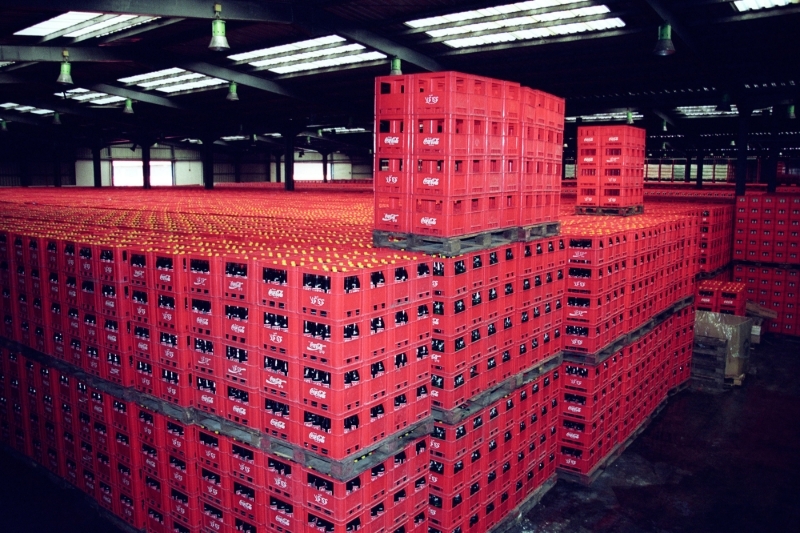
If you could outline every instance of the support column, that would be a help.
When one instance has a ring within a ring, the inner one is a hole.
[[[213,189],[214,185],[214,163],[213,144],[216,139],[203,139],[203,149],[202,153],[203,171],[203,179],[204,187],[209,190]]]
[[[266,151],[266,163],[265,167],[266,173],[265,171],[266,182],[271,182],[272,180],[271,175],[272,177],[272,154],[270,151]]]
[[[100,146],[96,146],[92,148],[93,164],[93,169],[94,187],[98,188],[102,187],[102,177],[101,156],[101,152],[102,148]]]
[[[28,153],[24,150],[20,152],[21,159],[20,160],[20,185],[23,187],[30,187],[30,164],[28,158]]]
[[[686,158],[685,171],[684,182],[689,183],[691,180],[691,171],[692,157],[692,153],[687,151],[686,154]]]
[[[773,107],[771,122],[771,139],[770,139],[767,165],[764,171],[766,173],[767,193],[775,193],[777,188],[777,177],[779,153],[779,140],[778,136],[780,115],[777,107]]]
[[[58,144],[54,144],[52,150],[53,179],[53,183],[54,187],[62,187],[61,164]]]
[[[150,157],[151,156],[150,149],[150,145],[149,141],[143,141],[141,144],[143,171],[143,189],[151,189],[151,180]]]
[[[321,152],[320,152],[322,156],[323,174],[323,183],[327,183],[328,179],[328,160],[329,152],[325,151]]]
[[[280,183],[282,181],[281,176],[281,160],[282,152],[278,151],[275,152],[276,164],[276,177],[275,181],[276,183]]]
[[[290,128],[284,135],[285,144],[284,161],[285,190],[290,191],[294,191],[294,174],[293,176],[294,163],[295,133]]]
[[[747,157],[747,152],[749,128],[749,121],[752,110],[748,106],[738,105],[739,115],[739,127],[737,145],[736,184],[736,196],[743,196],[746,191]]]
[[[697,165],[696,188],[701,190],[703,186],[703,182],[704,160],[705,156],[704,152],[700,149],[697,156]]]
[[[237,152],[234,156],[234,179],[235,183],[241,183],[241,153]]]

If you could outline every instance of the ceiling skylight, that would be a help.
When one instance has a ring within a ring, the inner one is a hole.
[[[76,88],[63,92],[54,93],[56,96],[90,104],[93,105],[106,105],[125,101],[125,97],[114,96],[104,93],[81,88]]]
[[[731,111],[717,111],[715,105],[706,105],[702,106],[685,106],[677,107],[675,111],[689,118],[700,117],[734,116],[738,115],[738,110],[736,105],[731,105]]]
[[[65,30],[69,28],[83,23],[95,18],[102,16],[102,13],[84,12],[68,12],[37,24],[14,33],[14,35],[31,36],[37,36],[42,37]]]
[[[102,13],[86,12],[68,12],[15,33],[15,35],[46,37],[52,36],[57,37],[61,36],[81,40],[108,35],[159,19],[159,17],[132,15],[107,15]]]
[[[135,85],[148,90],[152,89],[170,94],[185,91],[190,91],[200,89],[212,88],[228,84],[228,81],[203,75],[203,74],[188,71],[178,68],[172,68],[119,79],[120,82],[131,85]]]
[[[13,61],[0,61],[0,68],[10,65],[14,63]]]
[[[265,69],[278,74],[285,74],[319,69],[336,66],[360,63],[375,60],[385,59],[387,56],[379,52],[368,52],[364,46],[354,43],[348,44],[344,38],[336,35],[324,37],[277,46],[229,56],[231,60],[241,63],[246,63],[258,69]]]
[[[0,109],[11,110],[22,113],[24,112],[31,113],[37,115],[46,115],[55,113],[53,110],[37,108],[32,106],[27,106],[18,104],[16,103],[9,102],[0,104]]]
[[[464,48],[523,40],[538,39],[594,31],[602,31],[625,27],[624,21],[617,17],[599,18],[612,13],[607,5],[587,5],[567,10],[549,9],[564,5],[589,4],[574,0],[533,0],[528,2],[523,2],[411,21],[404,23],[412,28],[424,30],[427,35],[453,48]],[[555,24],[560,21],[575,21],[562,24]],[[505,17],[512,13],[520,16]],[[464,36],[452,39],[447,38],[453,36]],[[468,24],[463,21],[475,21]]]
[[[781,7],[793,4],[799,4],[798,0],[742,0],[733,2],[737,10],[741,12],[753,10],[767,9],[777,7]]]
[[[615,113],[598,113],[598,114],[579,116],[583,122],[619,121],[622,120],[622,121],[627,120],[627,112],[617,112]],[[632,119],[635,120],[643,119],[644,117],[640,112],[632,112]],[[564,118],[566,122],[576,122],[577,116],[569,116]]]

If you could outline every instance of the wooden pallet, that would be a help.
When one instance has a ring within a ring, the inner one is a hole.
[[[588,215],[611,216],[630,216],[642,214],[644,213],[644,205],[635,205],[637,206],[615,207],[576,206],[576,215]]]
[[[516,242],[528,242],[556,236],[560,233],[560,222],[546,222],[540,224],[518,227],[507,228],[452,237],[440,237],[403,233],[389,232],[377,230],[373,231],[373,246],[409,251],[414,251],[447,257],[451,257],[501,246]]]

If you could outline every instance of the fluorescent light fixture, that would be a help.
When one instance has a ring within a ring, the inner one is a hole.
[[[42,22],[14,33],[14,35],[43,37],[58,32],[62,31],[76,25],[81,24],[95,18],[103,16],[103,13],[86,12],[73,12],[71,11]]]
[[[601,5],[555,12],[538,15],[531,15],[465,25],[459,26],[454,26],[426,31],[433,38],[487,31],[546,22],[606,14],[611,11],[606,5]]]
[[[351,44],[342,46],[307,52],[286,56],[271,58],[250,62],[249,64],[256,67],[261,67],[278,64],[299,61],[321,57],[363,50],[365,47],[359,44]]]
[[[70,38],[75,38],[119,24],[138,17],[135,15],[120,15],[115,17],[114,17],[71,32],[66,34],[65,37]]]
[[[188,142],[191,144],[203,144],[202,140],[198,139],[188,138],[186,138],[181,141],[183,142]]]
[[[336,35],[329,36],[272,47],[228,56],[228,58],[234,61],[244,61],[256,58],[263,58],[269,56],[290,54],[305,49],[345,42],[345,39]]]
[[[14,63],[13,61],[0,61],[0,68],[10,65]]]
[[[265,137],[281,138],[283,134],[279,133],[266,133],[262,135]]]
[[[421,28],[487,17],[502,15],[552,7],[556,7],[562,5],[578,3],[581,0],[533,0],[529,1],[516,3],[475,10],[460,12],[447,15],[414,20],[405,22],[406,25],[413,28]]]
[[[162,92],[171,93],[196,89],[227,85],[229,82],[225,80],[214,78],[204,77],[206,78],[196,81],[163,87],[159,87],[157,90]]]
[[[627,112],[618,112],[616,113],[601,113],[590,115],[581,116],[582,122],[620,121],[626,121],[628,117]],[[636,112],[632,112],[632,117],[635,121],[644,118],[643,114]],[[564,118],[566,122],[575,122],[578,117],[574,116]]]
[[[324,128],[320,130],[324,133],[347,134],[352,133],[360,133],[367,132],[366,128],[355,127],[357,128],[339,127],[332,127],[328,128]]]
[[[423,29],[432,38],[444,38],[452,36],[464,36],[457,38],[444,40],[443,43],[453,48],[463,48],[575,34],[592,31],[602,31],[625,27],[625,23],[618,17],[581,22],[551,24],[555,22],[601,16],[612,12],[607,5],[591,5],[570,9],[507,17],[510,14],[580,3],[574,0],[534,0],[529,1],[411,21],[404,23],[412,28]],[[463,21],[476,21],[470,24],[463,24]],[[551,25],[535,27],[538,23]]]
[[[118,79],[120,82],[128,84],[134,84],[138,82],[171,75],[187,72],[182,69],[178,68],[171,68],[157,71]]]
[[[74,88],[64,93],[60,92],[54,93],[58,97],[64,98],[65,94],[67,99],[71,99],[80,102],[87,103],[93,105],[106,105],[121,102],[125,100],[125,97],[112,96],[102,92],[92,91],[82,88]]]
[[[342,65],[354,64],[388,57],[380,52],[366,52],[365,46],[355,43],[346,43],[345,39],[336,35],[329,36],[228,56],[231,60],[245,62],[256,68],[263,68],[278,74],[283,74],[306,71]]]
[[[355,64],[368,61],[384,59],[388,56],[379,52],[368,52],[368,53],[323,59],[311,62],[296,64],[280,67],[276,67],[268,69],[272,72],[283,74],[317,69],[351,64]]]
[[[733,116],[738,115],[738,111],[737,106],[732,104],[731,107],[731,111],[717,111],[715,105],[693,106],[682,106],[675,108],[675,111],[689,118],[704,117]]]
[[[220,138],[224,141],[238,141],[249,140],[250,138],[251,137],[240,135],[236,135],[234,136],[224,136]]]
[[[521,40],[526,40],[567,35],[592,31],[601,31],[625,27],[625,22],[618,18],[609,18],[600,20],[559,25],[508,32],[490,34],[444,41],[444,44],[454,48],[463,48]]]
[[[741,12],[755,10],[768,9],[776,7],[783,7],[792,4],[797,4],[799,0],[742,0],[733,2],[737,10]]]
[[[32,114],[41,115],[46,115],[54,113],[53,110],[37,108],[33,106],[20,105],[16,103],[10,102],[0,104],[0,109],[13,110],[17,112],[27,112]]]
[[[202,74],[188,71],[180,68],[172,68],[119,79],[118,81],[128,84],[134,84],[145,89],[152,89],[169,94],[184,91],[218,86],[229,83],[228,81],[206,76]]]

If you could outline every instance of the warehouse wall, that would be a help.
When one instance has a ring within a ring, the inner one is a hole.
[[[202,185],[202,153],[198,150],[159,145],[150,149],[151,161],[172,161],[174,185]],[[270,181],[275,182],[280,171],[280,182],[285,180],[284,158],[278,164],[274,155],[261,151],[241,154],[239,162],[240,181],[245,183]],[[328,155],[328,180],[372,179],[372,161],[371,157],[351,158],[344,154],[336,153]],[[76,185],[82,187],[94,186],[94,172],[91,148],[80,148],[76,150],[74,164],[68,160],[61,163],[61,177],[63,185]],[[114,177],[113,161],[141,161],[141,148],[132,144],[123,144],[104,148],[101,152],[101,177],[103,186],[112,186]],[[301,158],[298,150],[295,154],[295,180],[301,181],[322,179],[322,155],[306,150]],[[28,166],[29,181],[32,186],[52,186],[54,173],[53,164],[46,155],[42,160],[29,161]],[[228,154],[217,152],[214,156],[215,183],[235,182],[236,177],[234,157]],[[0,186],[20,186],[23,169],[20,161],[0,157]]]

